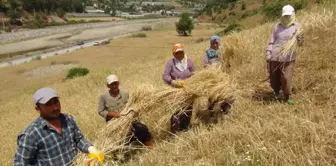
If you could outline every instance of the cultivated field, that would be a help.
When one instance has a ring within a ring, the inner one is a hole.
[[[305,45],[299,50],[294,73],[294,98],[297,103],[293,106],[272,102],[272,91],[269,86],[268,82],[262,82],[267,76],[264,54],[267,43],[275,23],[270,23],[221,38],[225,42],[235,49],[229,74],[236,80],[241,94],[238,101],[234,105],[230,114],[226,116],[217,124],[211,127],[202,126],[183,133],[179,133],[175,139],[167,140],[154,136],[155,146],[153,150],[138,154],[126,165],[267,165],[335,165],[336,147],[336,128],[335,112],[336,108],[335,69],[336,52],[335,48],[335,17],[333,9],[321,7],[316,7],[299,15],[297,20],[302,21],[309,19],[305,27]],[[79,126],[91,141],[100,140],[106,138],[96,138],[96,132],[101,130],[105,125],[104,120],[97,115],[98,96],[106,90],[104,81],[106,76],[111,73],[119,74],[121,81],[121,87],[131,92],[142,84],[149,84],[161,88],[164,84],[161,78],[165,63],[171,58],[171,46],[175,43],[181,43],[185,44],[187,54],[195,62],[197,71],[202,70],[202,63],[204,51],[209,46],[209,42],[195,43],[196,39],[209,37],[217,30],[198,27],[194,32],[192,37],[178,37],[172,26],[147,33],[147,38],[123,38],[112,41],[109,45],[84,49],[69,54],[18,66],[0,69],[1,80],[0,85],[0,111],[2,115],[0,141],[3,151],[0,163],[7,165],[11,164],[16,149],[16,135],[39,115],[34,110],[31,96],[34,91],[43,86],[53,87],[58,91],[61,97],[62,111],[74,115]],[[90,74],[84,77],[63,81],[66,71],[49,72],[29,79],[25,73],[53,64],[68,64],[75,63],[90,69]],[[153,124],[157,117],[153,116],[143,119],[146,124]],[[157,133],[159,129],[153,125],[148,127]]]

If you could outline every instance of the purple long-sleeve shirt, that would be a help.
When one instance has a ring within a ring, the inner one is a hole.
[[[277,24],[272,33],[271,38],[268,44],[268,46],[266,50],[266,56],[270,56],[265,58],[271,61],[287,62],[292,61],[296,59],[296,52],[294,51],[285,55],[279,55],[280,52],[285,43],[292,38],[292,37],[300,27],[301,26],[297,23],[292,24],[291,26],[287,28],[280,24],[281,23]]]
[[[175,59],[174,58],[170,60],[169,60],[167,64],[166,65],[165,70],[163,74],[163,79],[167,84],[171,84],[171,81],[174,80],[184,80],[188,78],[193,75],[194,71],[195,71],[194,64],[189,58],[187,61],[187,69],[183,71],[178,70],[174,64]]]

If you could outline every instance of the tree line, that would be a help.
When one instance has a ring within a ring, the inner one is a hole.
[[[91,3],[91,1],[89,0],[1,0],[0,3],[0,12],[10,13],[11,12],[16,11],[20,11],[24,10],[28,12],[43,12],[45,13],[56,12],[56,10],[62,10],[66,12],[83,12],[87,4]]]

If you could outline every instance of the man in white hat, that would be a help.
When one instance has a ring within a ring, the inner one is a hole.
[[[33,96],[34,102],[36,110],[40,113],[40,116],[23,131],[18,137],[17,143],[18,145],[14,160],[14,166],[21,166],[31,165],[44,166],[60,166],[71,165],[79,150],[85,153],[90,153],[98,156],[100,152],[85,139],[81,131],[71,115],[63,114],[61,112],[61,106],[59,97],[55,90],[50,88],[40,88]]]
[[[120,113],[124,108],[128,100],[129,96],[128,92],[119,89],[119,80],[117,76],[115,75],[109,75],[106,79],[107,87],[109,88],[108,92],[105,93],[100,96],[99,101],[99,106],[98,111],[99,115],[105,118],[106,122],[108,122],[112,119],[114,118],[118,118],[121,116]],[[152,141],[151,143],[152,136],[150,132],[149,131],[148,127],[139,121],[133,121],[130,129],[130,133],[128,134],[130,138],[128,143],[135,141],[139,141],[140,142],[149,148],[153,147],[152,146]]]
[[[125,106],[128,100],[129,96],[128,92],[120,90],[119,87],[119,80],[117,76],[115,75],[109,75],[106,79],[107,86],[109,89],[106,93],[102,94],[99,99],[99,104],[98,111],[99,115],[105,118],[106,122],[110,121],[113,118],[119,118],[120,116],[120,112]]]
[[[296,51],[293,49],[287,53],[282,52],[287,42],[295,35],[297,35],[296,38],[298,44],[300,47],[303,43],[303,36],[300,34],[298,34],[300,30],[300,25],[295,20],[295,11],[293,7],[289,5],[285,5],[282,9],[281,21],[275,27],[271,35],[271,38],[266,50],[266,58],[268,69],[270,76],[270,80],[271,86],[274,91],[275,96],[275,100],[280,101],[280,88],[283,92],[284,96],[284,101],[291,105],[295,104],[292,98],[292,72],[296,58]]]

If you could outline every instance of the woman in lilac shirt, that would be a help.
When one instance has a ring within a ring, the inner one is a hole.
[[[299,30],[300,26],[295,20],[295,12],[293,7],[289,5],[283,6],[282,13],[281,22],[278,24],[276,26],[272,33],[270,41],[266,50],[266,58],[268,69],[270,76],[270,80],[271,86],[274,91],[276,101],[280,101],[279,96],[280,89],[282,89],[285,98],[284,99],[286,103],[293,105],[294,103],[291,97],[292,93],[292,71],[294,62],[296,58],[296,54],[295,50],[286,54],[282,53],[282,50],[285,45]],[[303,35],[298,35],[297,40],[300,47],[303,43]]]
[[[175,44],[172,50],[174,58],[168,61],[166,65],[165,70],[163,74],[163,80],[168,84],[174,86],[172,87],[182,88],[184,83],[183,80],[184,80],[190,77],[194,74],[195,69],[194,68],[194,64],[185,54],[184,50],[184,46],[180,44]],[[171,131],[173,133],[175,133],[179,131],[188,130],[190,126],[190,123],[192,115],[192,110],[191,112],[192,107],[187,107],[183,109],[184,114],[179,111],[176,112],[172,115],[170,123]]]
[[[168,84],[179,88],[183,87],[183,80],[184,80],[192,76],[195,70],[194,68],[194,64],[191,59],[188,58],[185,54],[184,50],[184,46],[180,44],[175,44],[173,47],[173,52],[174,58],[168,61],[166,65],[165,70],[163,74],[163,80]]]

